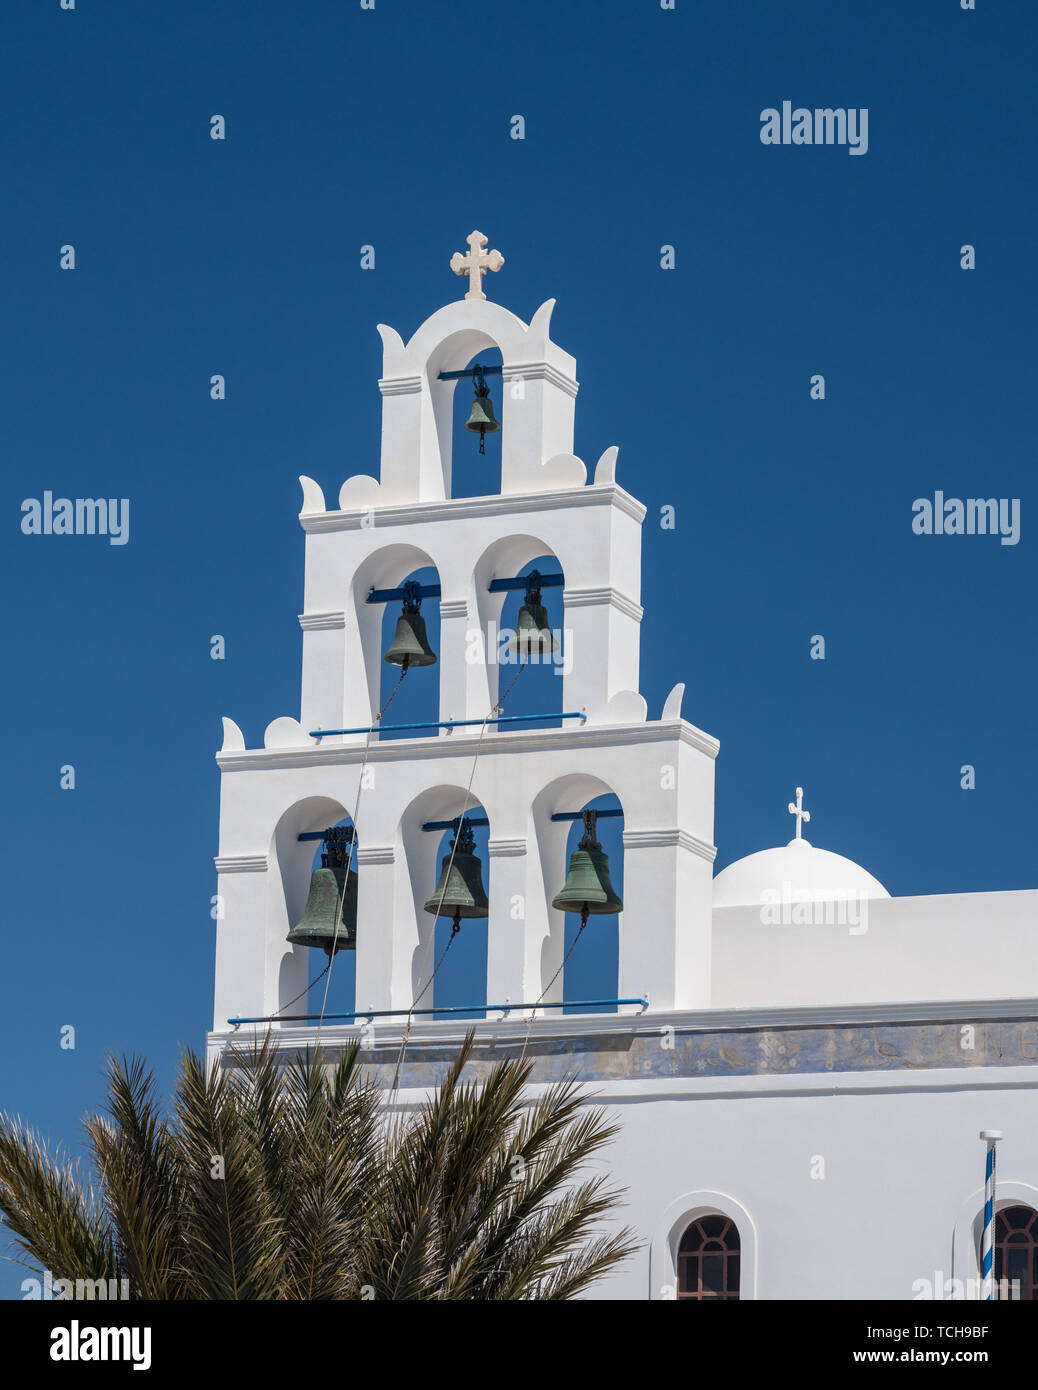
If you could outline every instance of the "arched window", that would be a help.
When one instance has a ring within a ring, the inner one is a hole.
[[[1038,1211],[1028,1206],[1016,1205],[999,1210],[996,1215],[994,1265],[997,1297],[1027,1301],[1038,1301]]]
[[[737,1227],[727,1216],[715,1214],[699,1218],[685,1230],[678,1249],[677,1270],[678,1281],[677,1298],[695,1300],[739,1300],[741,1243]]]

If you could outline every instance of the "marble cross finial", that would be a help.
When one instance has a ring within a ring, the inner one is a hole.
[[[803,788],[798,786],[796,790],[796,801],[788,803],[788,810],[796,819],[796,831],[795,838],[798,840],[802,838],[802,822],[810,822],[810,812],[803,809]]]
[[[488,252],[484,251],[488,238],[479,231],[474,231],[466,238],[470,251],[464,255],[455,251],[450,260],[450,267],[457,276],[468,273],[470,284],[464,298],[485,300],[486,296],[482,290],[482,278],[486,270],[498,271],[504,263],[504,257],[496,250]]]

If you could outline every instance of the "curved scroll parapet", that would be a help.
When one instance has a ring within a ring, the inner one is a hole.
[[[616,483],[616,468],[619,450],[619,446],[610,446],[603,453],[599,459],[595,469],[594,484]]]
[[[542,464],[538,482],[544,490],[565,490],[584,486],[587,480],[587,469],[582,460],[572,454],[561,453],[551,457]]]
[[[613,695],[606,707],[606,717],[609,722],[624,723],[645,723],[647,718],[647,703],[644,696],[633,690],[624,690]]]
[[[535,339],[542,338],[546,343],[549,339],[550,323],[556,300],[552,298],[544,302],[537,310],[530,321],[528,332]]]
[[[634,724],[647,722],[647,702],[641,694],[632,690],[624,690],[616,693],[605,704],[589,706],[587,710],[587,719],[589,724]]]
[[[316,481],[305,475],[300,475],[299,480],[303,493],[303,500],[300,515],[308,515],[326,512],[326,503],[322,488]]]
[[[383,376],[387,376],[405,352],[405,344],[399,332],[390,326],[378,323],[377,330],[382,340],[383,350]]]
[[[223,738],[221,752],[243,751],[246,747],[245,739],[241,730],[234,720],[222,716]]]
[[[681,718],[681,710],[685,687],[685,683],[678,683],[673,687],[664,704],[661,717],[661,721],[669,721]]]
[[[339,510],[344,511],[376,506],[383,502],[381,484],[371,475],[359,474],[346,479],[340,489],[338,499]]]
[[[264,747],[268,749],[305,746],[311,745],[313,741],[297,720],[286,716],[275,718],[267,727],[264,734]]]

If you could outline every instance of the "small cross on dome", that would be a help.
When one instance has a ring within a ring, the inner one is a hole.
[[[799,786],[795,788],[797,801],[788,803],[788,810],[796,819],[796,827],[795,840],[802,840],[802,828],[803,822],[810,822],[810,812],[803,809],[803,788]]]
[[[469,288],[463,298],[485,300],[486,296],[482,290],[482,278],[486,270],[498,271],[504,263],[504,258],[498,250],[487,252],[483,250],[489,240],[486,236],[477,230],[472,232],[466,239],[470,250],[465,256],[456,251],[450,259],[450,267],[456,275],[469,274]]]

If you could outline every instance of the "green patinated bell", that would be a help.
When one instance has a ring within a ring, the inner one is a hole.
[[[488,390],[485,394],[477,390],[472,406],[469,419],[466,421],[465,428],[470,431],[482,435],[497,432],[501,429],[495,416],[493,404]]]
[[[474,842],[468,822],[463,820],[455,839],[451,844],[454,849],[453,862],[450,853],[443,857],[436,892],[424,903],[424,910],[430,914],[453,918],[456,924],[460,918],[487,918],[489,914],[488,900],[482,883],[480,859],[474,854]]]
[[[622,910],[623,904],[611,885],[608,857],[595,837],[594,813],[585,813],[585,832],[578,847],[570,856],[569,869],[565,885],[552,901],[552,907],[563,911],[578,913],[585,919],[590,915],[603,915],[616,913]]]
[[[551,630],[546,609],[539,601],[540,593],[532,602],[533,594],[527,593],[526,600],[519,611],[515,635],[508,641],[508,650],[513,653],[528,656],[553,653],[559,649]]]
[[[393,643],[383,658],[387,663],[410,667],[422,667],[435,664],[437,659],[428,642],[425,622],[417,604],[404,601],[402,615],[397,620]]]
[[[329,855],[322,854],[322,867],[313,872],[306,906],[298,923],[290,930],[287,939],[291,944],[324,949],[330,955],[342,949],[354,950],[356,946],[357,916],[357,874],[343,865],[328,865]]]

